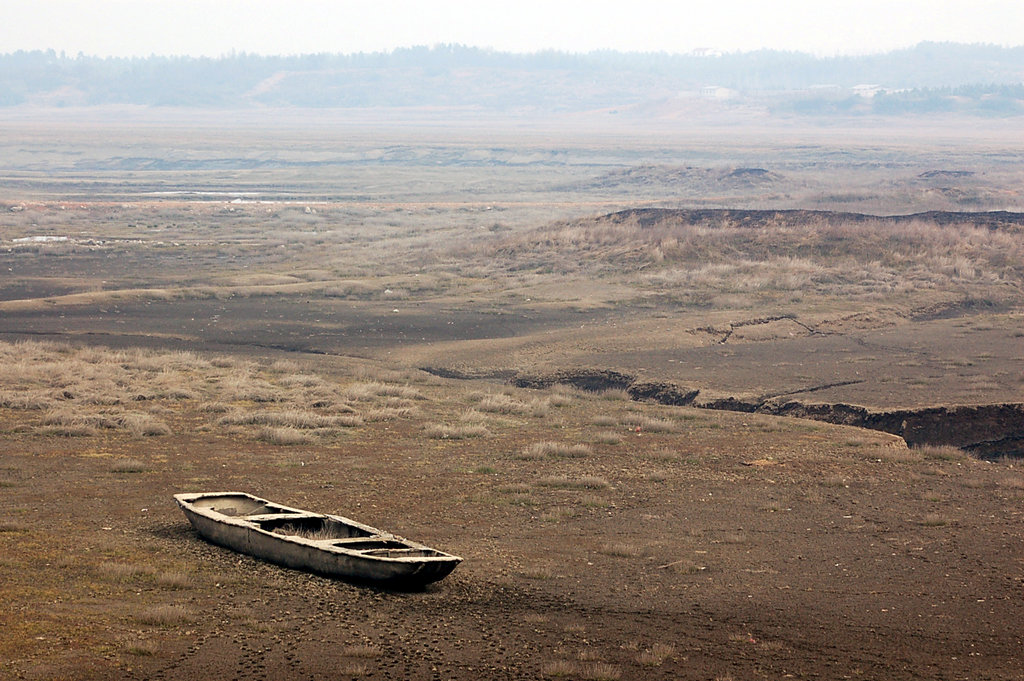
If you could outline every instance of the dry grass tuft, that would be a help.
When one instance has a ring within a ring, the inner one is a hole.
[[[617,445],[623,442],[622,436],[615,432],[609,431],[603,431],[595,434],[593,438],[593,443],[600,444]]]
[[[138,437],[170,435],[171,429],[165,422],[147,413],[139,412],[115,412],[79,413],[69,408],[54,408],[46,412],[41,421],[41,426],[37,431],[41,433],[68,436],[86,436],[98,434],[99,429],[124,430]]]
[[[331,417],[330,423],[330,427],[339,428],[352,428],[364,425],[364,418],[358,414],[346,414],[343,415]]]
[[[903,449],[881,446],[875,446],[864,450],[863,454],[865,459],[891,463],[902,464],[917,463],[924,460],[923,454],[919,450],[909,448]]]
[[[177,590],[181,590],[191,588],[195,583],[194,575],[186,572],[172,571],[174,572],[166,572],[156,575],[156,584],[166,589]]]
[[[357,402],[374,401],[380,398],[399,398],[409,400],[423,400],[427,398],[418,390],[410,386],[400,385],[394,385],[378,381],[368,381],[366,382],[358,382],[350,385],[341,393],[344,399]]]
[[[377,658],[380,654],[380,650],[376,647],[369,644],[361,643],[345,645],[340,651],[340,654],[345,657],[360,658]]]
[[[98,431],[94,428],[85,424],[70,424],[66,425],[58,425],[44,426],[36,429],[35,432],[41,435],[68,437],[89,437],[97,435]]]
[[[377,395],[381,397],[399,398],[409,400],[417,400],[419,401],[428,399],[418,389],[405,385],[398,385],[384,384],[382,388],[378,389]]]
[[[555,394],[548,398],[547,403],[551,406],[557,408],[562,408],[567,407],[573,404],[573,400],[571,396],[564,394]]]
[[[16,391],[4,390],[0,392],[0,408],[5,408],[17,410],[44,410],[52,406],[54,398],[44,391],[36,390],[20,390]]]
[[[547,580],[555,578],[557,575],[549,566],[532,566],[523,570],[519,573],[524,579],[535,580]]]
[[[488,415],[473,409],[469,409],[460,414],[460,420],[467,423],[478,423],[476,424],[487,422],[490,417]]]
[[[141,657],[155,656],[160,648],[155,641],[146,641],[138,641],[126,646],[125,651],[127,654]]]
[[[948,525],[951,521],[948,516],[938,513],[929,513],[924,516],[920,522],[921,525],[928,527],[939,527]]]
[[[1024,477],[1017,475],[1006,475],[1006,476],[997,481],[997,485],[1003,488],[1015,490],[1024,490]]]
[[[138,615],[138,619],[141,623],[153,626],[170,626],[179,624],[189,620],[192,614],[184,607],[179,605],[164,605],[145,610]]]
[[[619,667],[603,662],[595,662],[584,667],[580,673],[581,678],[591,681],[616,681],[621,678],[622,673]]]
[[[667,419],[660,419],[644,416],[640,414],[634,414],[623,417],[620,421],[621,424],[635,428],[639,432],[662,433],[671,433],[677,431],[677,425],[674,421]]]
[[[206,413],[218,413],[222,414],[231,411],[231,407],[226,403],[218,401],[208,401],[200,404],[197,408],[198,411]]]
[[[581,507],[590,508],[600,508],[604,509],[611,508],[611,504],[609,500],[598,494],[584,494],[578,498],[577,502]]]
[[[94,424],[95,419],[75,413],[67,409],[50,409],[44,415],[41,421],[41,427],[37,428],[37,432],[48,435],[55,435],[67,437],[92,436],[97,434],[98,430]]]
[[[170,435],[172,431],[168,425],[163,421],[149,414],[138,412],[129,412],[118,418],[117,423],[124,429],[138,437],[161,436]]]
[[[309,432],[291,427],[268,427],[260,428],[256,435],[256,439],[272,444],[288,446],[296,445],[309,444],[313,442],[314,438]]]
[[[560,678],[576,676],[580,670],[580,665],[572,661],[566,660],[553,660],[546,663],[542,666],[541,672],[545,677]]]
[[[788,646],[783,641],[777,640],[770,640],[768,641],[763,641],[759,642],[758,646],[761,650],[769,652],[778,652],[787,650]]]
[[[635,544],[627,543],[614,543],[604,545],[598,552],[610,556],[633,558],[641,557],[645,553],[643,547]]]
[[[925,459],[948,461],[962,461],[968,458],[967,453],[957,447],[949,445],[922,445],[911,449]]]
[[[471,424],[456,426],[437,424],[430,424],[424,430],[425,434],[428,438],[435,439],[443,439],[458,440],[483,437],[487,437],[491,434],[484,426]]]
[[[489,413],[509,415],[525,415],[531,412],[531,405],[503,394],[488,394],[477,403],[476,408],[479,411]]]
[[[356,678],[366,676],[370,671],[370,666],[363,663],[348,663],[339,668],[339,676],[342,677]]]
[[[550,409],[550,400],[533,399],[528,404],[528,414],[534,418],[543,418],[549,415]]]
[[[677,424],[673,421],[666,419],[658,419],[650,418],[643,421],[640,426],[645,432],[660,433],[674,433],[677,429]]]
[[[643,666],[660,666],[669,658],[675,654],[675,647],[673,644],[655,643],[647,650],[641,651],[636,658],[637,662]]]
[[[539,480],[537,484],[541,486],[565,489],[605,489],[610,487],[610,483],[605,478],[597,476],[585,476],[574,478],[566,476],[547,476]]]
[[[300,410],[288,410],[276,412],[250,411],[237,410],[222,417],[218,422],[222,425],[259,425],[268,428],[279,428],[303,430],[313,430],[329,428],[342,428],[357,427],[363,425],[364,421],[362,417],[356,414],[345,414],[337,416],[319,414],[315,412]]]
[[[691,560],[683,559],[672,562],[660,567],[676,574],[685,575],[693,575],[698,574],[706,570],[706,566],[702,566]]]
[[[275,403],[284,401],[284,391],[280,388],[265,380],[246,375],[247,376],[234,376],[224,379],[220,384],[222,399],[232,402]]]
[[[139,473],[148,471],[148,467],[144,462],[134,459],[122,459],[113,463],[110,469],[112,473]]]
[[[130,580],[140,576],[147,576],[152,574],[152,570],[147,567],[133,564],[110,562],[100,563],[99,572],[101,576],[112,581],[118,582],[122,582]]]
[[[520,458],[527,460],[545,458],[582,458],[592,455],[593,451],[588,446],[581,444],[568,445],[568,444],[550,441],[534,442],[523,449]]]
[[[410,417],[417,411],[408,407],[381,407],[364,410],[361,414],[362,419],[366,422],[377,422],[392,421],[397,419]]]

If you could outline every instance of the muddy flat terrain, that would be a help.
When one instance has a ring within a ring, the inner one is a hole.
[[[1,121],[4,193],[0,200],[0,442],[0,678],[23,679],[362,679],[1016,679],[1024,676],[1020,622],[1024,617],[1024,307],[1024,201],[1014,160],[1021,142],[996,123],[966,127],[931,122],[911,130],[746,131],[606,130],[587,120],[510,131],[506,124],[460,130],[326,118],[317,122],[247,119],[230,132],[212,120],[171,121],[134,112],[126,124],[62,115]],[[384,590],[284,569],[204,543],[170,499],[178,491],[246,491],[293,506],[345,515],[464,557],[454,574],[420,592]]]
[[[612,425],[621,442],[593,444],[596,414],[622,420],[631,404],[583,395],[545,417],[508,417],[487,437],[459,441],[426,439],[415,421],[369,425],[326,445],[281,447],[237,436],[189,431],[196,417],[186,411],[167,419],[177,433],[159,438],[6,436],[3,475],[6,521],[4,532],[5,675],[11,678],[200,678],[212,672],[242,678],[531,678],[565,675],[575,678],[841,678],[1018,678],[1024,671],[1019,654],[1021,606],[1020,510],[1024,479],[1016,468],[938,453],[908,452],[883,435],[771,417],[646,408],[640,413],[675,424],[665,434]],[[184,489],[243,489],[309,508],[343,513],[462,555],[466,561],[447,580],[415,594],[381,591],[280,568],[206,544],[192,531],[167,494]],[[580,457],[523,455],[531,442],[588,443],[592,451]],[[452,402],[472,404],[445,384],[424,389],[446,403],[423,408],[444,413]]]

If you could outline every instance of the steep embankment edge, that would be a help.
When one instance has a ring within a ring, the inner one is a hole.
[[[523,388],[543,389],[556,384],[567,384],[589,392],[613,389],[625,390],[632,399],[669,405],[772,415],[808,419],[881,431],[902,437],[909,446],[930,445],[953,445],[984,459],[992,459],[1005,456],[1024,458],[1024,403],[931,406],[917,409],[873,410],[862,406],[843,403],[811,403],[774,397],[747,398],[739,397],[718,397],[703,399],[700,390],[675,383],[643,380],[621,371],[585,368],[542,374],[525,374],[508,371],[465,373],[449,368],[423,367],[424,371],[446,378],[465,379],[498,379]]]

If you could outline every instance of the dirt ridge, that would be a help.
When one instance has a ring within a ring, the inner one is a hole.
[[[694,331],[712,334],[722,334],[722,337],[715,342],[721,345],[728,342],[737,329],[745,327],[763,325],[781,321],[787,321],[805,329],[810,335],[831,335],[830,332],[821,331],[797,319],[794,314],[779,315],[760,317],[729,323],[727,328],[719,328],[712,326],[697,327]]]
[[[626,391],[632,399],[670,405],[800,418],[887,432],[903,438],[909,446],[932,445],[952,445],[963,449],[982,459],[993,459],[1005,456],[1024,459],[1024,403],[1002,403],[975,405],[946,405],[921,408],[876,411],[864,406],[844,403],[812,403],[795,400],[779,400],[780,395],[748,398],[733,396],[703,398],[699,389],[670,382],[645,380],[621,371],[591,368],[571,369],[542,374],[530,374],[501,371],[468,373],[450,369],[423,367],[424,371],[446,378],[499,378],[521,388],[544,389],[559,383],[594,392],[612,389]],[[835,386],[815,386],[799,392],[811,392]]]
[[[870,222],[887,222],[896,224],[919,221],[935,222],[940,225],[968,224],[993,229],[1024,226],[1024,213],[1007,211],[929,211],[909,214],[887,215],[875,215],[861,213],[821,210],[787,209],[774,210],[634,208],[603,215],[597,220],[615,223],[635,221],[642,227],[648,227],[670,220],[713,226],[726,224],[741,227],[758,228],[781,223],[792,225],[815,223]]]

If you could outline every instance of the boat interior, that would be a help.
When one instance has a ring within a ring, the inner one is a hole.
[[[245,495],[239,494],[201,497],[190,502],[196,509],[208,509],[229,517],[279,514],[284,515],[299,513],[297,511]]]
[[[400,557],[438,557],[447,555],[434,549],[413,547],[398,541],[384,540],[371,540],[367,541],[360,541],[338,542],[333,545],[346,549],[359,551],[365,555],[371,556],[395,558]]]
[[[397,558],[402,557],[439,557],[448,555],[439,551],[411,544],[394,537],[376,535],[360,527],[347,524],[329,516],[293,516],[291,517],[263,518],[253,519],[254,523],[264,530],[288,536],[296,536],[318,541],[328,541],[330,546],[358,552],[368,556]]]
[[[285,535],[296,536],[315,540],[374,537],[373,533],[362,528],[348,524],[334,518],[316,515],[308,516],[287,516],[253,519],[261,529]]]
[[[241,517],[262,530],[278,534],[325,542],[334,547],[355,551],[368,556],[397,558],[448,557],[444,552],[412,544],[390,535],[381,535],[363,527],[347,523],[336,517],[309,513],[285,507],[243,494],[224,494],[200,497],[190,502],[196,509],[207,509],[229,517]]]

